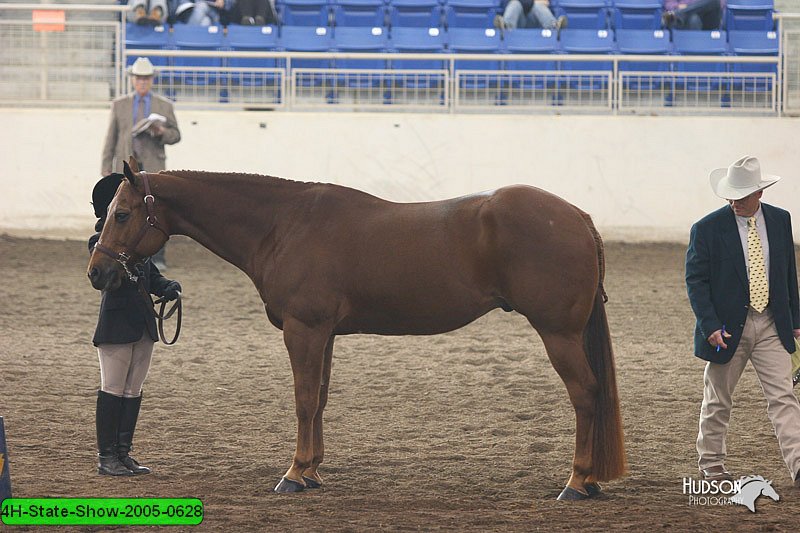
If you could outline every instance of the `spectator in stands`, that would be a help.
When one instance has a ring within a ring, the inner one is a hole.
[[[664,11],[662,15],[662,23],[665,28],[673,28],[683,30],[715,30],[720,28],[722,16],[725,8],[725,0],[664,0]]]
[[[500,29],[531,28],[543,28],[559,31],[567,26],[567,17],[563,15],[556,18],[549,8],[549,2],[546,0],[507,0],[503,15],[497,15],[494,20],[494,27]]]
[[[130,9],[128,13],[128,20],[135,23],[145,25],[145,24],[162,25],[166,22],[168,13],[167,4],[167,0],[129,0],[128,5]]]
[[[136,157],[141,169],[151,172],[157,172],[165,169],[165,154],[164,145],[178,143],[181,137],[172,103],[167,99],[151,92],[155,71],[151,62],[142,56],[135,61],[130,70],[135,91],[112,101],[111,117],[102,153],[101,176],[122,171],[124,161],[132,154]],[[153,258],[154,264],[161,270],[166,269],[163,247]],[[147,129],[134,136],[133,131],[135,124],[143,122],[151,122]]]
[[[228,19],[227,14],[232,10],[235,0],[169,0],[172,14],[173,14],[176,22],[191,25],[209,26],[222,24],[226,24]]]
[[[232,21],[238,21],[242,25],[253,25],[262,26],[268,24],[277,24],[277,19],[274,8],[270,0],[236,0],[232,15]]]

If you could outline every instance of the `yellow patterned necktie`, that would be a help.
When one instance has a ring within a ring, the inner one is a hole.
[[[761,241],[756,228],[756,217],[748,217],[748,244],[749,266],[750,304],[757,312],[762,313],[767,306],[769,301],[769,288],[765,270],[763,252]]]

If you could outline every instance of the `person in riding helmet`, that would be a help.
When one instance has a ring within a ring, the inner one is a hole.
[[[96,427],[98,454],[98,474],[124,476],[150,473],[150,469],[139,464],[130,454],[134,432],[139,414],[142,397],[142,386],[149,370],[154,344],[158,339],[155,318],[149,298],[145,298],[137,284],[124,276],[121,286],[115,291],[102,291],[98,322],[93,338],[99,357],[101,376],[101,386],[97,393],[96,414]],[[96,233],[89,238],[89,252],[93,253],[106,220],[108,207],[124,177],[118,173],[112,173],[99,180],[93,189],[92,201],[97,221],[95,227]],[[180,284],[163,276],[149,258],[145,257],[137,268],[143,291],[171,300],[177,299],[181,290]]]

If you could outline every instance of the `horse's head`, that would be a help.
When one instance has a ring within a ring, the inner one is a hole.
[[[159,250],[170,236],[163,224],[163,206],[159,206],[150,190],[149,179],[144,172],[140,172],[136,161],[132,156],[129,162],[124,163],[124,178],[108,208],[105,223],[102,228],[99,240],[91,256],[87,271],[88,276],[94,288],[100,290],[116,290],[122,282],[124,275],[135,281],[135,264]]]
[[[772,486],[772,482],[770,481],[764,484],[761,488],[761,494],[770,498],[775,501],[779,501],[780,497]]]

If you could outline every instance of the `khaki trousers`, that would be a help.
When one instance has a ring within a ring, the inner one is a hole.
[[[102,344],[97,346],[101,372],[101,390],[116,396],[134,398],[141,395],[142,386],[149,370],[154,345],[154,341],[145,333],[139,341],[126,344]]]
[[[800,469],[800,403],[794,393],[790,375],[791,361],[778,336],[771,311],[767,308],[762,314],[750,309],[745,324],[742,338],[732,359],[726,364],[707,363],[704,374],[704,396],[701,408],[697,446],[700,470],[724,464],[727,454],[725,441],[729,423],[732,405],[731,396],[749,359],[752,363],[767,402],[767,412],[774,429],[784,461],[793,479]]]

